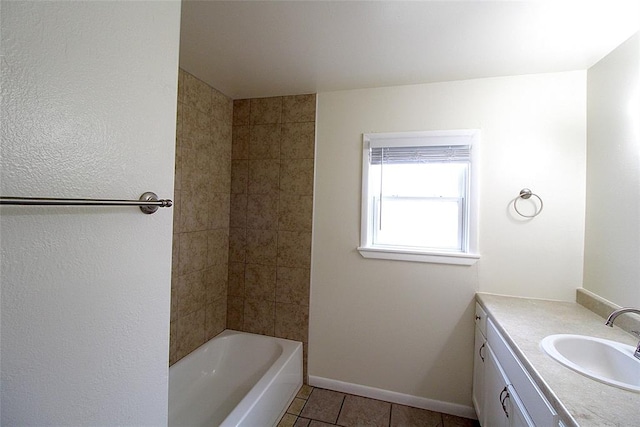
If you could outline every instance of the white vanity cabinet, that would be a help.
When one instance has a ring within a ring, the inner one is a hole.
[[[474,358],[472,401],[479,420],[482,422],[484,410],[484,383],[485,373],[486,351],[486,311],[476,302],[475,321],[475,335]]]
[[[488,347],[486,352],[485,365],[485,404],[483,412],[484,418],[480,419],[481,425],[489,427],[509,427],[534,426],[523,405],[520,399],[503,370],[491,348]]]
[[[559,425],[558,415],[535,384],[524,367],[501,334],[481,306],[477,304],[476,311],[476,323],[473,389],[472,399],[477,413],[480,424],[484,427],[517,427],[526,426],[553,427]]]

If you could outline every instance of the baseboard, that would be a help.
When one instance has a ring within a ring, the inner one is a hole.
[[[472,407],[453,403],[440,401],[407,394],[356,384],[341,381],[332,379],[309,375],[309,385],[316,387],[323,388],[356,395],[424,409],[472,419],[477,419],[477,415]]]

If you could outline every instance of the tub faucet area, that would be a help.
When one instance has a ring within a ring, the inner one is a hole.
[[[622,314],[629,313],[634,313],[640,315],[640,309],[627,307],[625,308],[621,308],[614,311],[609,315],[605,324],[610,327],[613,327],[614,322],[616,318]],[[636,358],[640,359],[640,341],[636,348],[634,355]],[[636,335],[640,336],[640,332],[633,331]]]

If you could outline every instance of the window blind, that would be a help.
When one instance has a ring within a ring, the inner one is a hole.
[[[425,163],[448,162],[466,162],[470,161],[470,157],[471,145],[452,145],[450,146],[415,146],[399,147],[395,146],[387,147],[374,147],[370,148],[369,161],[371,165],[390,164],[408,164]]]

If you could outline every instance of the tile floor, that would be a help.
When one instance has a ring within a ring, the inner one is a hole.
[[[477,421],[426,410],[334,391],[303,385],[298,394],[279,423],[277,427],[320,427],[343,426],[417,427],[479,427]]]

